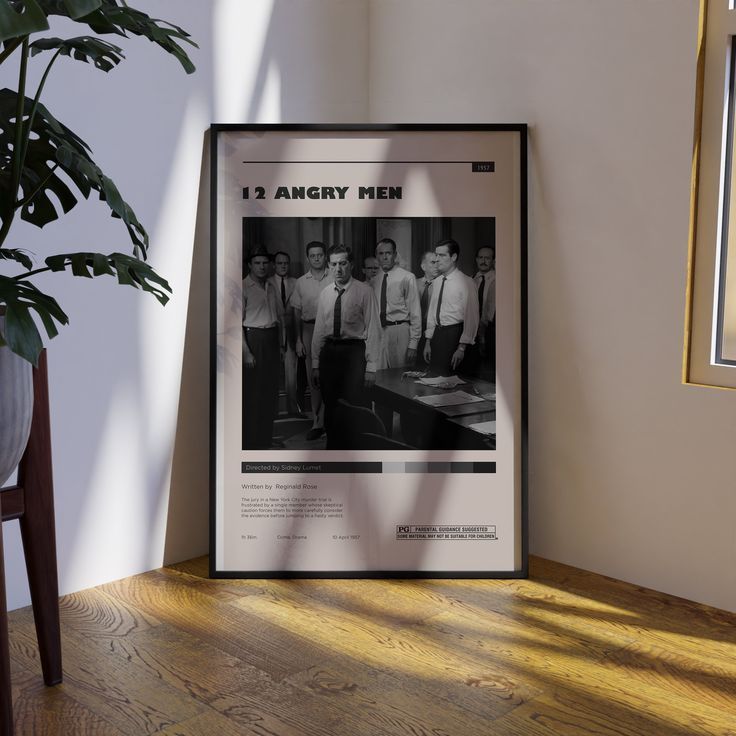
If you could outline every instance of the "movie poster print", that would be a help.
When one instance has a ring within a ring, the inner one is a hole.
[[[211,573],[215,576],[366,576],[370,575],[519,576],[526,574],[525,356],[526,200],[526,131],[524,126],[391,126],[360,128],[221,125],[212,128],[212,304]]]

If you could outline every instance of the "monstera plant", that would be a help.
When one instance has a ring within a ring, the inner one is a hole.
[[[35,365],[43,345],[40,325],[51,339],[69,319],[55,299],[35,286],[32,278],[40,273],[68,271],[80,277],[115,276],[118,282],[148,291],[164,305],[168,300],[169,284],[147,264],[148,234],[113,182],[93,160],[91,148],[67,126],[61,122],[40,102],[47,83],[52,83],[54,66],[63,58],[89,63],[102,72],[110,72],[124,57],[122,48],[99,36],[143,36],[175,57],[188,74],[195,70],[181,42],[196,46],[184,30],[165,21],[157,20],[119,0],[0,0],[0,66],[13,65],[17,76],[17,89],[0,89],[0,311],[5,310],[4,328],[0,322],[0,344]],[[91,251],[55,254],[35,263],[22,243],[14,242],[12,225],[17,217],[41,228],[76,206],[80,196],[87,198],[95,191],[114,217],[122,220],[132,244],[131,252],[104,254]],[[57,15],[80,25],[80,36],[65,39],[45,35]],[[37,63],[46,64],[36,89],[27,89],[29,65]]]

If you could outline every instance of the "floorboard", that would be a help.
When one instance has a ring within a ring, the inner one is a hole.
[[[534,557],[529,580],[209,580],[207,558],[199,558],[61,598],[64,683],[47,689],[42,682],[30,607],[12,612],[9,616],[15,720],[18,735],[53,736],[397,736],[736,736],[736,615]]]

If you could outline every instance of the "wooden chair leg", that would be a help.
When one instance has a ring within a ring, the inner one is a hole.
[[[26,508],[26,513],[20,522],[29,585],[44,682],[48,687],[62,682],[62,672],[60,626],[58,602],[58,591],[53,516],[49,519],[38,513],[34,519]]]
[[[46,355],[44,350],[40,356],[38,369],[34,371],[34,406],[30,439],[19,468],[18,483],[24,488],[25,512],[20,519],[20,525],[44,681],[46,685],[54,685],[62,682],[61,645],[58,600],[58,583],[51,453]]]
[[[13,736],[13,714],[9,657],[8,624],[5,583],[5,576],[2,527],[2,522],[0,521],[0,736]],[[0,519],[2,515],[0,507]]]

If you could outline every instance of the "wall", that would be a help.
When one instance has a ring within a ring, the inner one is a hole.
[[[680,385],[698,1],[694,0],[539,1],[468,0],[450,5],[440,0],[374,0],[370,38],[381,51],[371,57],[371,117],[377,121],[526,122],[530,124],[530,536],[532,553],[736,611],[735,520],[736,516],[736,456],[732,450],[736,416],[736,394]]]
[[[73,591],[208,552],[208,189],[205,130],[212,122],[351,121],[366,120],[367,8],[364,2],[236,0],[143,0],[133,5],[188,29],[201,47],[190,54],[199,69],[188,77],[173,59],[142,39],[111,39],[126,48],[127,60],[107,75],[85,64],[60,58],[49,79],[44,100],[51,111],[92,145],[97,163],[112,177],[151,235],[151,263],[173,284],[174,296],[163,310],[152,298],[105,280],[89,283],[57,276],[38,282],[56,295],[72,322],[50,345],[49,359],[60,591]],[[70,215],[40,231],[18,222],[12,243],[35,252],[40,260],[51,252],[128,250],[125,229],[96,201],[81,203]],[[9,608],[29,603],[17,522],[4,525]],[[15,86],[16,66],[7,63],[0,69],[0,85]],[[61,22],[48,35],[82,35],[84,29]],[[43,55],[31,63],[42,66]]]
[[[67,61],[50,82],[49,106],[87,138],[151,231],[153,262],[175,285],[173,302],[162,311],[151,299],[103,283],[82,285],[55,278],[53,287],[72,317],[72,325],[53,343],[50,358],[61,583],[66,592],[205,552],[207,503],[206,282],[206,177],[199,189],[205,128],[212,121],[529,122],[530,128],[530,490],[531,552],[736,611],[734,551],[736,394],[681,386],[679,381],[684,303],[697,0],[618,0],[615,4],[585,0],[481,0],[249,1],[162,0],[141,5],[190,29],[200,42],[197,75],[188,77],[143,41],[126,42],[130,59],[107,79],[100,72]],[[47,244],[115,250],[124,244],[123,232],[94,203],[40,233],[23,230],[23,244],[43,254]],[[17,539],[11,531],[6,540],[11,607],[27,603]]]

